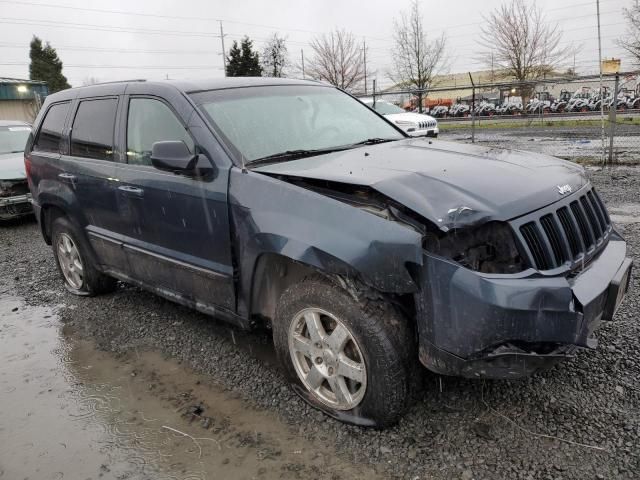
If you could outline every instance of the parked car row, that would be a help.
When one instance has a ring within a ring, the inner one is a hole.
[[[434,118],[451,118],[468,117],[473,114],[480,117],[490,117],[496,115],[519,115],[526,114],[530,115],[541,114],[600,111],[602,102],[606,110],[610,109],[614,101],[613,96],[609,89],[605,87],[602,93],[583,87],[572,94],[569,90],[562,90],[558,97],[554,97],[547,91],[535,92],[524,107],[520,97],[508,97],[503,103],[499,103],[480,98],[476,101],[474,106],[468,102],[457,102],[450,106],[444,105],[436,105],[422,111]],[[615,100],[617,111],[623,111],[640,109],[640,87],[635,90],[629,89],[621,89]]]

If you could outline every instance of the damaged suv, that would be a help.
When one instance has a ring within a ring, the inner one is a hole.
[[[624,241],[613,226],[602,201],[579,165],[537,154],[408,137],[402,130],[346,93],[330,86],[308,81],[242,78],[195,82],[120,82],[66,90],[47,97],[24,154],[36,215],[68,289],[79,296],[113,291],[117,278],[245,328],[271,327],[276,351],[293,389],[312,405],[341,420],[380,427],[396,422],[408,404],[419,361],[432,372],[476,378],[519,378],[551,365],[582,348],[595,348],[594,331],[602,321],[611,321],[628,287],[631,268]]]

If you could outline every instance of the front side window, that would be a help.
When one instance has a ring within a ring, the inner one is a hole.
[[[35,151],[59,153],[60,142],[66,117],[70,106],[70,102],[66,102],[52,105],[47,112],[44,119],[33,148]]]
[[[191,94],[195,101],[217,130],[247,162],[288,151],[300,150],[327,149],[358,143],[373,138],[391,140],[405,138],[402,134],[359,101],[334,88],[314,85],[270,86],[212,91]]]
[[[102,160],[113,160],[113,153],[114,133],[117,104],[117,99],[113,98],[85,100],[80,102],[73,124],[71,134],[71,155],[81,157]]]
[[[10,125],[12,126],[0,127],[0,154],[18,153],[24,151],[31,129],[29,126],[25,125]]]
[[[129,104],[127,130],[127,154],[128,164],[151,165],[151,154],[153,143],[161,141],[183,141],[192,153],[194,152],[194,142],[182,124],[170,108],[163,102],[155,99],[145,98],[132,98]]]

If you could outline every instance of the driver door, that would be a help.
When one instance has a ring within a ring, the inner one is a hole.
[[[196,144],[184,121],[163,98],[149,96],[126,96],[125,126],[126,162],[119,164],[117,173],[118,183],[116,194],[119,207],[124,245],[131,275],[145,284],[208,306],[219,306],[232,311],[235,305],[227,208],[227,193],[226,176],[222,175],[208,181],[159,170],[152,166],[150,157],[153,143],[160,141],[184,141],[191,153],[195,152]]]

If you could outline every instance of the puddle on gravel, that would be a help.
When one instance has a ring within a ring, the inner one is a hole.
[[[213,479],[324,478],[328,479],[377,477],[374,471],[343,461],[335,455],[336,446],[302,439],[272,413],[257,410],[221,388],[210,384],[209,379],[155,353],[137,352],[121,357],[96,350],[90,342],[73,339],[72,332],[64,331],[52,309],[27,306],[18,298],[0,294],[0,479],[167,479],[186,480]]]

